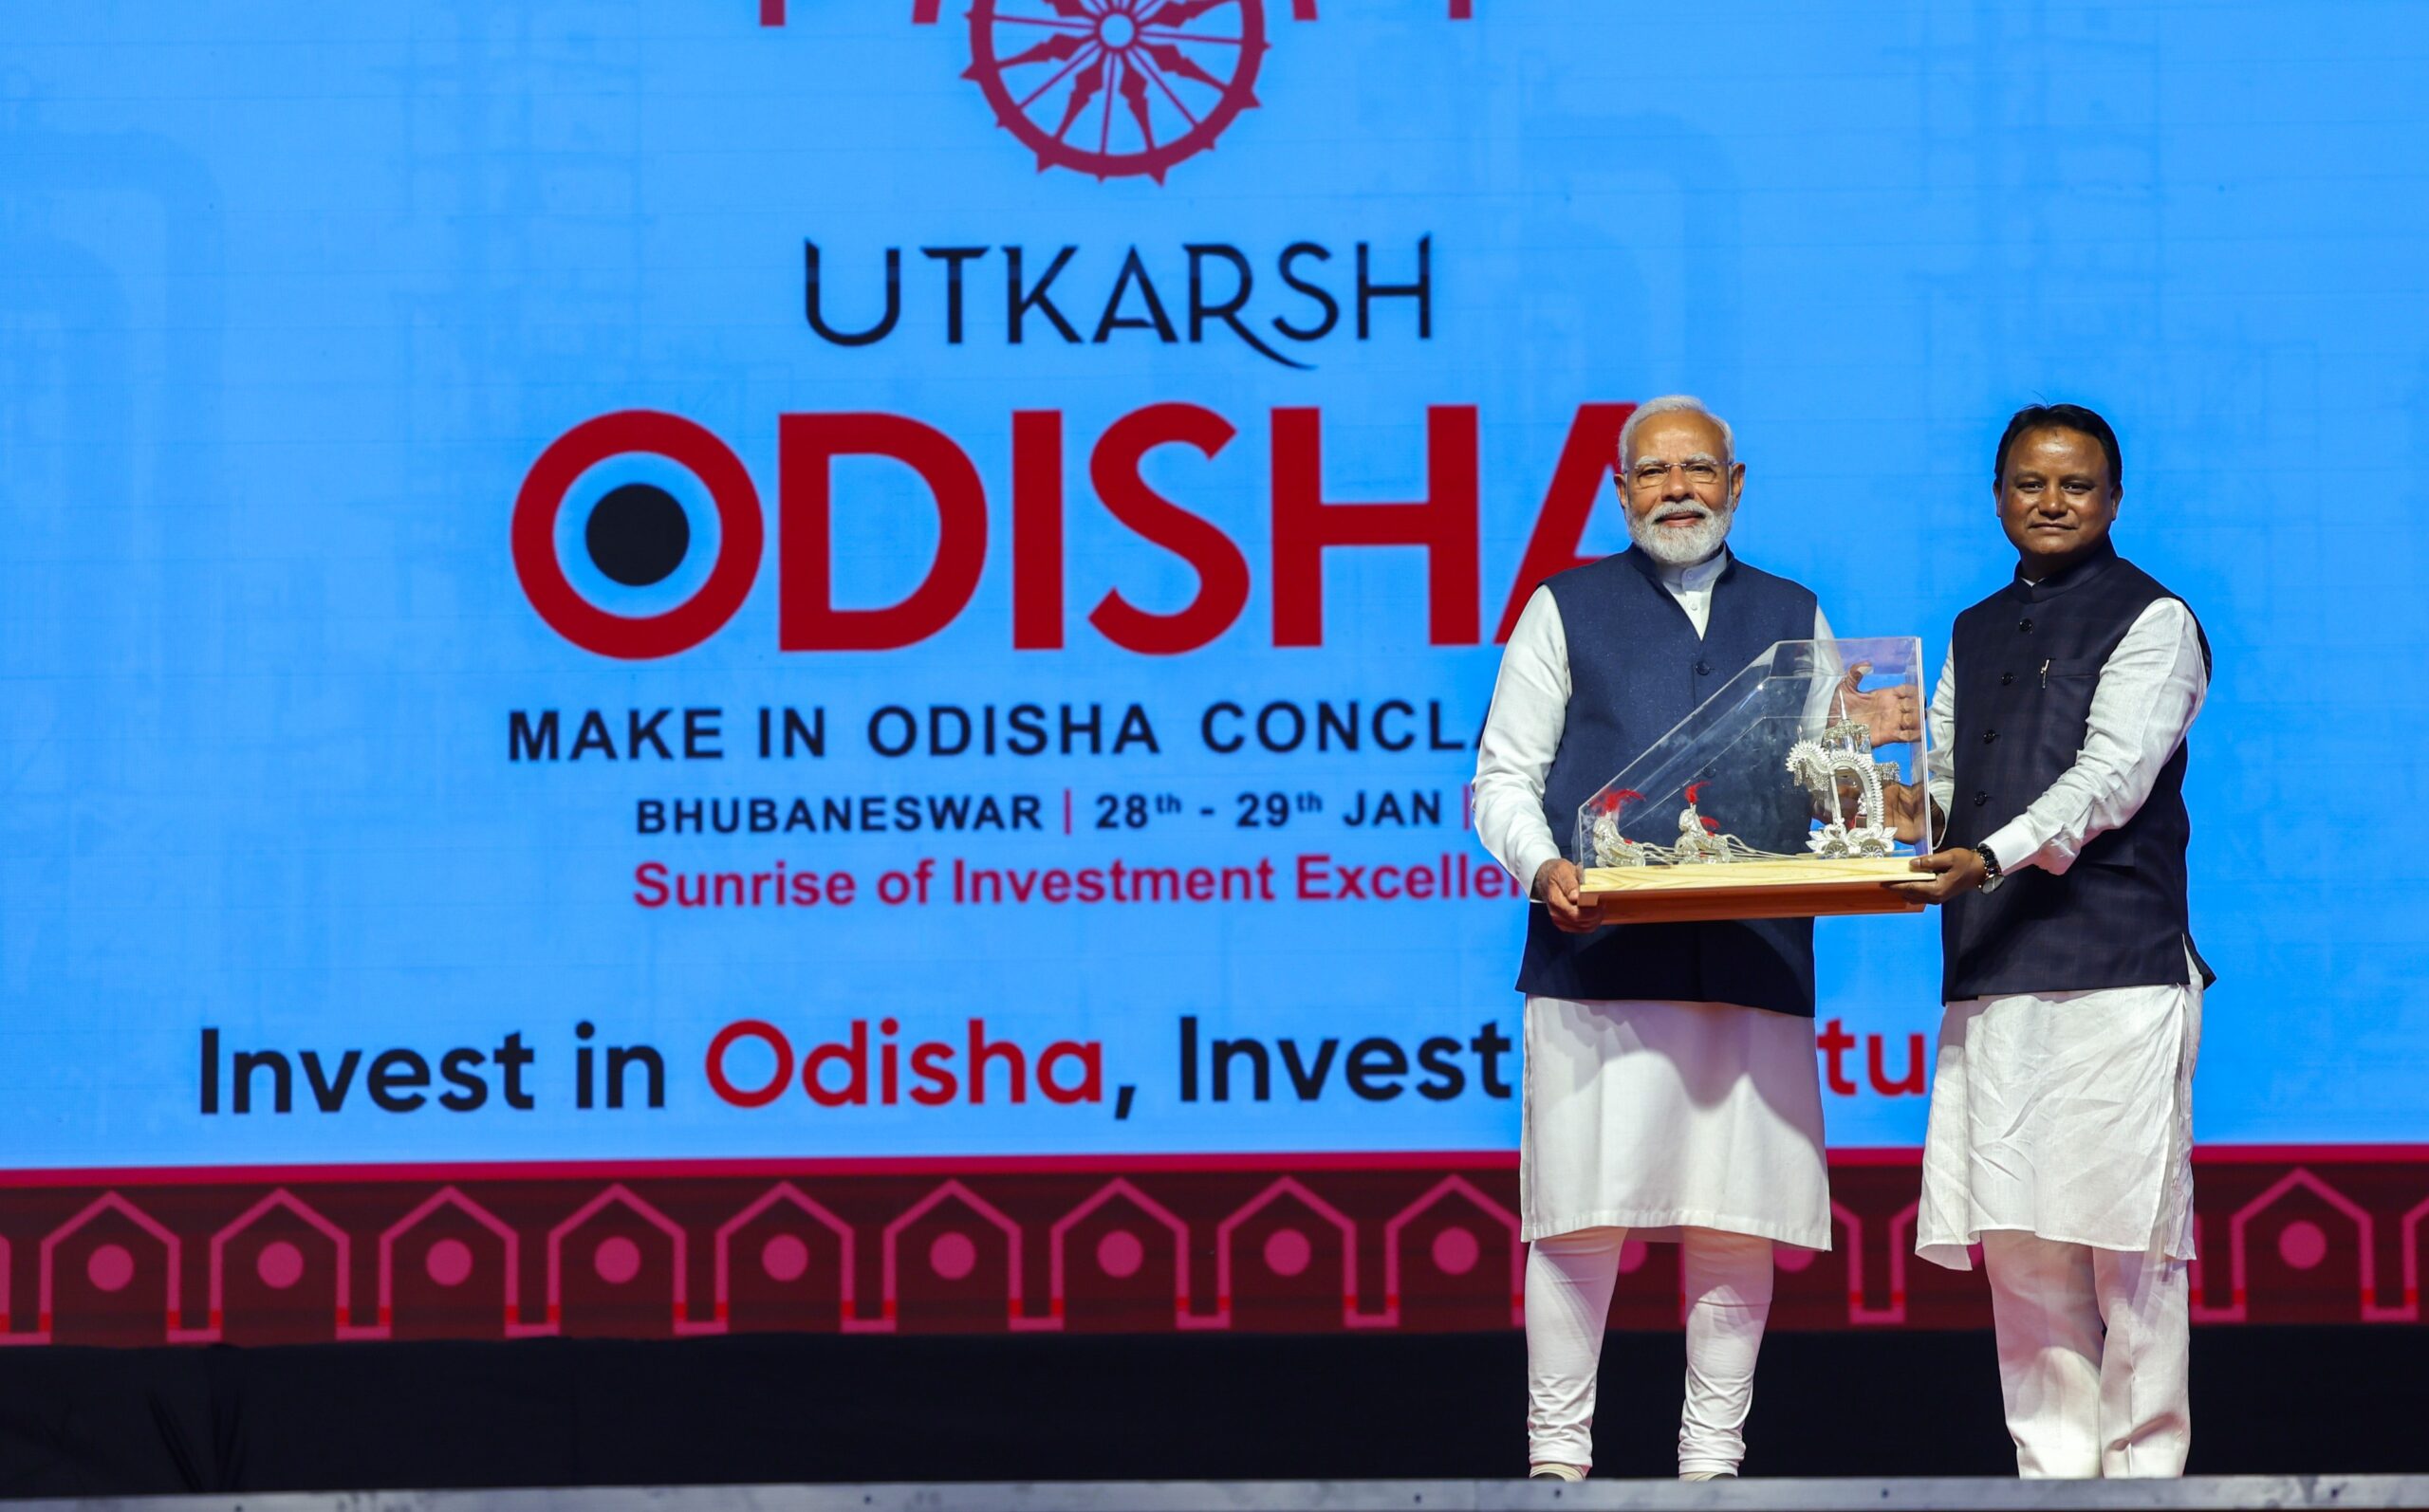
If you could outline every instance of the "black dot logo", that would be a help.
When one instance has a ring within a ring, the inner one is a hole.
[[[629,587],[645,587],[663,581],[680,566],[690,547],[690,520],[680,504],[664,489],[647,483],[627,483],[604,493],[591,511],[585,528],[585,546],[592,562],[611,581]]]
[[[763,556],[765,529],[758,494],[743,463],[714,433],[679,415],[651,410],[627,410],[593,416],[558,436],[534,461],[515,495],[510,536],[516,577],[536,613],[563,638],[597,655],[637,661],[675,655],[697,646],[726,625],[749,597]],[[635,604],[606,585],[647,590],[653,602]],[[714,526],[690,516],[703,507],[714,510]],[[569,537],[578,522],[583,539],[578,545]],[[684,597],[671,604],[662,601],[679,588]],[[695,549],[695,526],[707,529]],[[670,468],[689,476],[681,482],[668,475]],[[612,463],[615,470],[586,481]],[[567,571],[580,566],[580,584]]]

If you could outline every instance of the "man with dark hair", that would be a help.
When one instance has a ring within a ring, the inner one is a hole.
[[[1672,395],[1639,405],[1621,432],[1617,475],[1632,549],[1554,576],[1533,592],[1510,636],[1480,747],[1474,789],[1477,836],[1534,899],[1518,985],[1526,994],[1521,1165],[1530,1475],[1575,1482],[1590,1468],[1598,1361],[1625,1244],[1678,1242],[1685,1311],[1687,1378],[1677,1447],[1682,1480],[1736,1475],[1756,1360],[1773,1293],[1773,1243],[1826,1250],[1832,1233],[1813,1036],[1814,986],[1810,919],[1607,927],[1557,839],[1598,787],[1777,641],[1832,638],[1811,591],[1739,561],[1726,544],[1746,478],[1728,425],[1693,397]],[[1920,710],[1898,690],[1858,693],[1852,668],[1838,707],[1861,713],[1882,745],[1920,735]]]
[[[1944,1015],[1927,1134],[1918,1254],[1960,1269],[1978,1241],[1992,1291],[2007,1420],[2024,1476],[2106,1477],[2181,1475],[2189,1440],[2186,1371],[2193,1243],[2190,1098],[2207,971],[2191,943],[2187,890],[2186,733],[2207,692],[2211,655],[2198,622],[2181,599],[2117,553],[2109,538],[2122,497],[2122,458],[2113,429],[2087,408],[2030,406],[2012,419],[1994,453],[1994,500],[2018,563],[2012,582],[1959,616],[1932,707],[1929,799],[1946,818],[1942,850],[1917,859],[1909,894],[1943,905]],[[1903,823],[1919,835],[1921,795],[1909,792]]]

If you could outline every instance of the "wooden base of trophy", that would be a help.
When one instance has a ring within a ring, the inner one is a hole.
[[[1648,923],[1918,913],[1927,906],[1889,889],[1889,882],[1920,878],[1906,856],[1837,859],[1768,859],[1712,864],[1585,869],[1582,877],[1584,898],[1604,904],[1604,918],[1610,923]]]

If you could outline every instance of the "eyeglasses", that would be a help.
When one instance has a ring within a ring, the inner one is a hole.
[[[1629,486],[1637,491],[1648,491],[1662,487],[1674,471],[1681,471],[1692,486],[1702,488],[1715,485],[1723,478],[1725,468],[1713,458],[1699,456],[1681,463],[1665,463],[1648,460],[1638,463],[1629,474]]]

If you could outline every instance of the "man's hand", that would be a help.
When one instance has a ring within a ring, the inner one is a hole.
[[[1530,895],[1547,907],[1555,928],[1569,933],[1585,933],[1603,926],[1600,905],[1581,903],[1582,875],[1575,863],[1556,857],[1544,863],[1535,876]]]
[[[1911,684],[1901,683],[1868,691],[1861,691],[1858,684],[1873,670],[1870,663],[1858,663],[1848,668],[1838,691],[1838,700],[1845,709],[1845,718],[1863,721],[1871,743],[1876,747],[1917,740],[1921,736],[1920,720],[1916,691]]]
[[[1915,872],[1932,874],[1927,877],[1890,883],[1891,888],[1904,896],[1932,904],[1945,903],[1951,897],[1978,889],[1987,874],[1980,856],[1970,847],[1955,847],[1914,858],[1910,865]]]
[[[1885,780],[1882,785],[1884,821],[1892,829],[1897,839],[1908,843],[1919,843],[1923,838],[1924,823],[1928,811],[1927,784],[1920,782],[1909,784]]]

